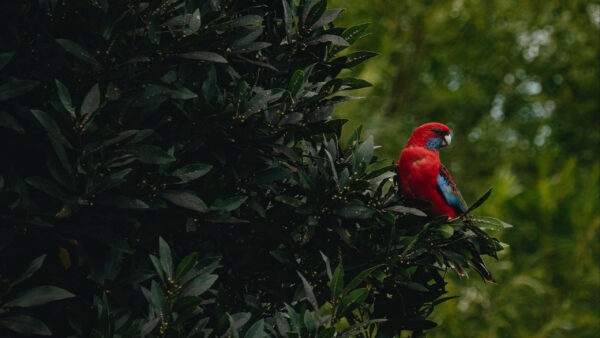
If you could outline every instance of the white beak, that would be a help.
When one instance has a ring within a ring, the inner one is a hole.
[[[443,136],[442,146],[447,146],[451,144],[451,136],[450,134]]]

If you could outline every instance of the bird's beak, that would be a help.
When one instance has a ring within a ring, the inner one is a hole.
[[[443,136],[442,145],[443,147],[447,146],[451,144],[451,136],[450,134]]]

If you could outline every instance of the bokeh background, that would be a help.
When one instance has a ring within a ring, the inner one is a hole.
[[[361,39],[357,47],[382,53],[349,74],[369,80],[374,86],[360,92],[367,98],[337,106],[337,117],[350,119],[346,132],[361,124],[381,147],[378,155],[391,161],[397,158],[412,130],[420,124],[435,121],[447,124],[454,132],[452,146],[442,151],[442,160],[449,168],[466,200],[472,202],[490,187],[494,189],[492,196],[475,214],[499,217],[515,227],[496,235],[511,246],[501,254],[499,262],[487,260],[499,285],[484,284],[475,273],[468,280],[450,276],[449,294],[461,296],[436,308],[433,319],[441,324],[428,334],[433,337],[600,337],[600,1],[468,1],[333,0],[329,7],[347,8],[339,17],[339,25],[370,22],[370,35]]]

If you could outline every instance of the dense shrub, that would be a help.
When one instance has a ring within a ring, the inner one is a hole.
[[[2,51],[0,55],[1,145],[5,160],[1,163],[0,320],[3,335],[53,333],[59,336],[237,336],[239,331],[249,337],[273,335],[330,337],[339,334],[412,331],[416,335],[436,324],[425,319],[446,293],[443,275],[451,267],[461,273],[482,254],[494,256],[501,244],[482,230],[503,228],[503,223],[493,219],[463,220],[430,219],[419,210],[405,207],[393,188],[390,163],[377,160],[371,138],[361,142],[360,129],[344,144],[339,141],[343,120],[330,119],[336,103],[355,98],[341,93],[370,85],[365,81],[341,76],[341,72],[375,55],[364,51],[348,53],[344,50],[364,33],[367,24],[343,29],[332,24],[340,9],[326,9],[326,1],[136,1],[37,1],[2,3]]]

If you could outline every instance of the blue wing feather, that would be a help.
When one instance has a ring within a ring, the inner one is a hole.
[[[441,194],[448,205],[455,209],[455,210],[459,215],[467,211],[467,205],[449,174],[446,168],[442,165],[440,166],[440,170],[439,174],[437,178],[437,189]]]

